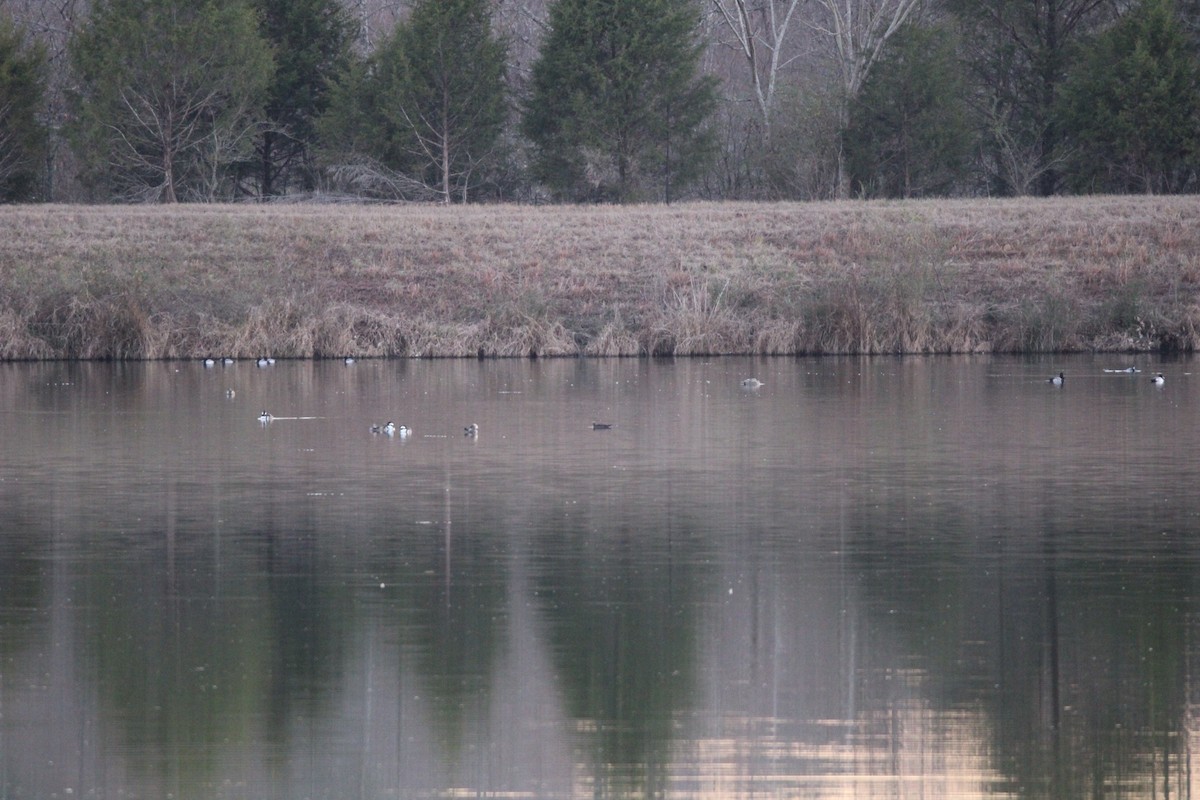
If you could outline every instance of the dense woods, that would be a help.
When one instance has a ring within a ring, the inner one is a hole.
[[[294,0],[0,0],[0,201],[151,202],[356,198],[466,202],[668,202],[679,199],[799,199],[1195,192],[1200,186],[1200,2],[1190,0]]]

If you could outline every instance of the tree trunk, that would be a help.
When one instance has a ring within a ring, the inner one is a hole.
[[[263,135],[263,141],[261,155],[261,167],[262,173],[260,191],[262,199],[270,198],[274,193],[274,185],[272,169],[273,132],[268,130]]]
[[[163,150],[162,154],[163,188],[161,198],[161,202],[165,204],[172,204],[177,203],[177,198],[173,165],[173,148],[171,144],[171,128],[169,123],[162,142]]]
[[[443,83],[442,92],[441,125],[440,137],[441,153],[441,188],[443,199],[443,203],[449,205],[451,201],[450,158],[450,99],[448,86]]]

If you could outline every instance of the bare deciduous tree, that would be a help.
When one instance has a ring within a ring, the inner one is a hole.
[[[746,60],[757,106],[762,119],[764,138],[770,139],[771,122],[780,74],[796,57],[787,56],[785,46],[790,28],[804,0],[710,0],[714,11],[723,25],[734,37],[731,46],[735,47]]]
[[[870,71],[879,59],[886,43],[926,0],[816,0],[825,12],[824,20],[812,22],[814,29],[828,37],[834,46],[843,96],[841,100],[839,119],[842,129],[846,127],[851,102],[857,97]],[[848,195],[849,188],[843,156],[839,147],[837,193],[843,197]]]
[[[373,51],[381,39],[390,33],[401,18],[406,15],[408,7],[411,3],[400,0],[345,0],[344,5],[358,24],[358,41],[362,53],[369,53]]]
[[[47,68],[44,119],[48,135],[44,194],[48,199],[57,200],[76,199],[76,168],[72,153],[66,145],[63,129],[68,114],[66,97],[70,82],[67,46],[78,25],[88,15],[91,4],[90,0],[0,0],[0,8],[8,10],[14,20],[45,47]]]
[[[7,121],[12,103],[6,103],[0,106],[0,186],[21,166],[21,152],[15,145],[15,135],[10,131]]]

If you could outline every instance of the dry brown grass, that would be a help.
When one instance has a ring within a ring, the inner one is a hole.
[[[1194,348],[1200,343],[1200,202],[1193,197],[1087,198],[808,204],[702,204],[636,207],[375,207],[339,206],[0,207],[0,358],[155,358],[226,354],[237,356],[520,356],[751,353],[862,353]]]

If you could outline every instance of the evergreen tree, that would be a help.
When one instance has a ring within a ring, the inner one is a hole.
[[[330,109],[320,127],[325,148],[338,152],[336,159],[345,162],[364,157],[387,172],[393,184],[399,176],[404,182],[406,196],[436,196],[444,202],[467,201],[496,159],[498,144],[508,110],[505,85],[506,45],[492,32],[490,0],[419,0],[408,19],[401,22],[367,62],[347,72],[334,91]]]
[[[946,6],[958,18],[967,61],[974,75],[973,101],[984,124],[984,167],[990,174],[991,190],[999,193],[1051,195],[1062,187],[1063,136],[1056,111],[1063,82],[1071,64],[1072,51],[1091,30],[1107,21],[1122,0],[947,0]]]
[[[263,107],[274,67],[269,46],[260,34],[255,12],[242,0],[104,0],[95,7],[88,24],[71,42],[71,55],[79,86],[74,102],[74,141],[84,164],[85,176],[102,194],[112,198],[175,202],[182,199],[211,200],[228,193],[228,166],[247,156],[263,121]]]
[[[37,193],[46,143],[46,132],[39,118],[43,109],[45,53],[43,48],[27,44],[22,33],[7,15],[0,11],[0,203],[33,199]]]
[[[558,194],[575,199],[627,201],[652,194],[670,201],[679,188],[703,169],[712,149],[710,139],[702,125],[716,103],[712,81],[697,75],[701,48],[696,39],[699,14],[692,0],[559,0],[550,8],[549,31],[533,69],[531,90],[522,129],[534,145],[534,175]]]
[[[347,67],[353,31],[353,20],[338,0],[255,0],[260,17],[263,35],[273,45],[276,65],[266,104],[267,126],[256,142],[254,168],[260,194],[265,197],[283,193],[294,185],[310,191],[314,184],[309,151],[315,137],[315,122],[327,107],[330,82]]]
[[[1200,156],[1200,71],[1171,0],[1146,0],[1096,40],[1076,69],[1064,92],[1064,116],[1076,147],[1074,181],[1078,188],[1094,191],[1177,192],[1196,188]]]
[[[846,153],[852,185],[860,196],[913,197],[948,194],[965,179],[965,168],[972,141],[966,113],[964,81],[951,34],[945,28],[924,28],[909,24],[893,39],[851,107],[850,124],[845,137]]]

